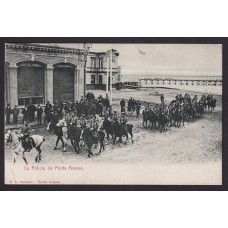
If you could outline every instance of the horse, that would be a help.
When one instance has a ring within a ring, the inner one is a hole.
[[[94,155],[91,150],[91,149],[94,144],[97,145],[98,143],[98,138],[96,137],[94,137],[93,132],[90,128],[86,127],[83,131],[82,133],[82,137],[84,141],[87,146],[88,152],[88,157],[91,157],[89,156]]]
[[[188,105],[186,108],[186,113],[188,116],[187,120],[188,118],[188,124],[190,120],[191,117],[193,122],[196,118],[196,112],[193,106],[192,105]]]
[[[199,116],[203,116],[204,114],[205,109],[204,108],[203,104],[198,104],[196,108],[198,116],[199,118]]]
[[[105,131],[105,133],[106,131],[107,141],[109,141],[109,135],[111,135],[113,139],[113,131],[112,124],[110,120],[107,119],[109,118],[105,118],[105,119],[102,124],[101,127],[101,129]]]
[[[142,124],[145,129],[145,121],[146,123],[146,129],[147,127],[147,121],[149,121],[151,125],[151,130],[153,127],[156,128],[157,116],[155,111],[150,110],[148,111],[143,111],[143,124]]]
[[[207,104],[208,106],[208,111],[209,109],[212,113],[213,112],[216,106],[216,99],[210,98],[212,99],[209,99]]]
[[[26,165],[28,165],[28,163],[25,154],[25,150],[22,145],[22,141],[21,139],[16,132],[9,130],[8,130],[5,135],[5,143],[10,142],[12,143],[13,150],[14,154],[14,158],[13,160],[15,164],[16,162],[17,157],[20,152],[22,153],[22,157]],[[29,137],[31,137],[34,143],[33,147],[31,148],[36,148],[36,149],[38,152],[37,156],[35,158],[35,162],[40,162],[41,160],[41,146],[45,140],[46,139],[42,136],[38,135],[33,135]]]
[[[70,125],[72,126],[69,126],[68,131],[68,139],[70,139],[71,143],[74,148],[76,153],[78,154],[80,151],[80,149],[79,144],[81,139],[82,129],[74,125]]]
[[[158,118],[160,128],[160,132],[161,134],[162,130],[166,131],[167,129],[168,123],[170,122],[169,115],[165,113],[159,113]]]
[[[184,126],[184,116],[181,111],[180,109],[176,109],[174,113],[174,117],[175,125],[176,127],[180,127],[181,123],[182,121]]]
[[[128,141],[128,132],[131,136],[131,140],[133,144],[134,140],[133,142],[133,134],[132,129],[133,131],[133,125],[131,124],[126,124],[125,126],[121,124],[117,121],[115,121],[112,126],[114,138],[113,143],[114,146],[115,144],[117,136],[120,140],[120,144],[122,147],[122,137],[125,136],[126,136],[126,137]]]

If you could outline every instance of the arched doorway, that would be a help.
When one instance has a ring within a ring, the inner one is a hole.
[[[54,65],[53,78],[53,100],[56,101],[56,100],[61,101],[63,102],[67,100],[73,102],[74,102],[74,93],[75,95],[74,86],[74,81],[75,67],[69,64],[63,64],[65,63],[61,64],[58,64]]]
[[[43,104],[44,102],[44,95],[45,87],[44,82],[45,66],[42,64],[38,62],[23,62],[18,64],[18,68],[17,72],[18,76],[18,105],[27,105],[31,103],[36,104]]]

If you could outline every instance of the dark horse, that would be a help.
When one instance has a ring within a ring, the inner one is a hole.
[[[158,116],[158,119],[160,128],[160,132],[162,132],[162,130],[166,131],[168,126],[168,123],[170,123],[170,118],[168,114],[160,112]]]
[[[107,137],[108,142],[109,140],[109,135],[111,135],[113,139],[113,131],[112,124],[110,120],[109,121],[107,117],[106,117],[102,124],[101,129],[105,130]]]
[[[84,141],[87,146],[88,150],[88,157],[91,157],[89,156],[94,155],[91,150],[92,147],[95,143],[95,149],[98,143],[99,141],[100,143],[100,148],[99,152],[100,154],[103,147],[103,151],[105,149],[104,144],[105,133],[102,131],[98,131],[96,136],[95,134],[94,136],[94,131],[89,128],[85,128],[82,133],[82,137]]]
[[[181,123],[182,121],[184,126],[184,116],[180,109],[176,109],[174,113],[174,119],[176,127],[180,127]]]
[[[80,151],[80,149],[79,144],[81,139],[81,135],[82,129],[76,126],[72,125],[68,128],[68,139],[70,139],[71,143],[74,148],[76,153],[78,154]]]
[[[149,121],[151,125],[151,129],[153,127],[157,128],[156,127],[157,116],[156,113],[151,110],[147,111],[143,111],[143,126],[145,129],[145,121],[146,123],[146,129],[147,127],[147,122]]]
[[[210,98],[212,99],[209,99],[207,104],[208,106],[208,110],[212,111],[210,112],[214,111],[214,110],[216,106],[216,99]]]
[[[48,130],[50,130],[54,132],[54,133],[57,137],[56,143],[54,148],[56,151],[59,140],[62,142],[63,151],[67,150],[66,149],[66,144],[68,139],[70,139],[72,146],[73,146],[76,153],[79,153],[80,150],[79,145],[80,140],[81,136],[81,129],[73,125],[72,125],[67,128],[66,126],[62,126],[51,122],[52,123],[48,126]],[[62,130],[65,128],[66,132]],[[66,133],[67,131],[67,135]]]
[[[114,138],[113,143],[114,146],[115,144],[117,136],[120,140],[121,146],[122,144],[122,137],[125,136],[126,136],[126,137],[128,141],[128,132],[131,136],[131,140],[133,144],[133,125],[131,124],[126,124],[125,126],[122,124],[121,124],[116,120],[113,124],[112,126]]]

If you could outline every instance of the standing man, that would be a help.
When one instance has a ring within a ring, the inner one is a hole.
[[[121,113],[125,113],[125,100],[123,98],[120,103],[121,109]]]
[[[39,104],[37,110],[37,115],[38,125],[41,125],[41,121],[43,110]]]
[[[36,108],[34,104],[32,103],[30,106],[31,117],[31,121],[35,121],[35,114]]]
[[[139,100],[136,102],[136,109],[137,119],[138,117],[140,112],[141,104]]]
[[[45,116],[44,124],[45,124],[48,118],[48,116],[50,116],[52,108],[52,105],[48,102],[50,101],[47,101],[47,105],[46,103],[44,110]]]
[[[13,114],[13,124],[18,124],[18,120],[19,110],[17,107],[17,106],[16,104],[12,112]]]
[[[27,122],[28,120],[28,116],[29,118],[28,114],[29,116],[27,104],[23,110],[22,109],[23,119],[23,123]]]
[[[160,97],[161,103],[162,105],[164,102],[164,97],[163,93]]]
[[[5,109],[6,119],[6,124],[10,124],[10,116],[12,112],[10,105],[11,104],[7,104],[6,111]]]

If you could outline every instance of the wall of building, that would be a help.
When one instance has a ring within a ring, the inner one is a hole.
[[[44,70],[43,74],[44,86],[43,102],[45,103],[49,100],[53,104],[53,77],[55,68],[60,64],[70,65],[74,70],[73,74],[74,80],[74,101],[79,100],[84,93],[84,69],[83,64],[85,60],[82,58],[85,52],[78,50],[66,49],[62,48],[47,46],[38,45],[32,44],[6,44],[6,53],[5,60],[6,58],[7,67],[5,75],[6,82],[5,82],[7,91],[6,94],[6,98],[5,102],[10,104],[11,106],[18,105],[18,74],[20,74],[18,68],[22,62],[32,66],[34,64],[42,65]],[[34,89],[36,85],[37,83],[33,83]],[[28,83],[29,79],[23,83]]]
[[[139,80],[138,86],[140,87],[147,88],[157,88],[155,87],[164,88],[169,88],[186,90],[197,91],[211,93],[222,94],[222,80],[211,80],[210,77],[207,81],[204,77],[204,80],[167,80],[159,79],[155,80],[147,79],[143,79]]]

